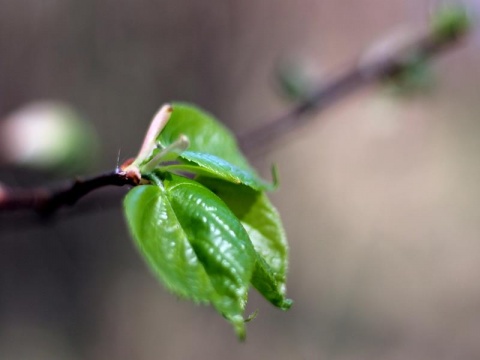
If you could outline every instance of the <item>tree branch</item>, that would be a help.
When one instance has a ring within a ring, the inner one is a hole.
[[[263,150],[272,144],[277,139],[308,120],[306,116],[315,111],[325,110],[329,106],[342,100],[359,89],[374,82],[390,79],[394,79],[409,70],[412,66],[412,61],[431,59],[458,42],[468,30],[462,27],[445,34],[440,34],[432,29],[430,32],[420,35],[408,44],[402,44],[386,53],[367,59],[356,64],[343,73],[315,89],[307,97],[285,113],[274,119],[239,136],[240,147],[246,152],[251,154]]]
[[[43,188],[31,189],[18,189],[0,188],[0,212],[12,211],[29,209],[34,211],[43,216],[49,216],[62,207],[74,205],[77,201],[91,192],[103,187],[110,186],[138,185],[138,180],[122,170],[115,170],[115,171],[82,180],[78,179],[69,185],[54,189]]]
[[[251,154],[256,151],[264,149],[282,135],[296,127],[306,122],[306,116],[314,111],[320,111],[345,98],[356,90],[375,81],[379,81],[398,76],[412,67],[412,59],[421,59],[425,60],[436,56],[457,42],[468,31],[468,25],[465,19],[457,17],[452,20],[447,18],[448,22],[440,23],[441,27],[435,27],[414,39],[407,44],[403,44],[388,52],[367,59],[355,65],[342,74],[332,79],[324,85],[320,86],[305,99],[284,114],[239,137],[239,142],[244,151]],[[106,186],[112,186],[137,185],[139,179],[127,172],[118,169],[112,172],[83,180],[77,180],[73,184],[55,189],[41,188],[30,190],[0,187],[0,212],[10,212],[16,210],[32,210],[43,216],[51,215],[60,208],[73,205],[80,199],[89,193]]]

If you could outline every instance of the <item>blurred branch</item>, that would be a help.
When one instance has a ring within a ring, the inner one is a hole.
[[[391,39],[387,44],[388,49],[382,52],[374,51],[368,53],[357,63],[341,74],[313,90],[300,102],[285,113],[274,119],[240,136],[239,143],[244,151],[251,154],[265,149],[277,139],[307,121],[306,115],[323,110],[337,102],[344,99],[358,89],[375,82],[387,80],[394,80],[409,72],[419,61],[425,61],[435,57],[458,42],[467,33],[469,26],[469,20],[464,8],[449,8],[442,11],[434,17],[430,28],[402,43],[395,44],[395,39]]]
[[[447,9],[447,10],[435,17],[430,29],[410,40],[406,43],[397,44],[387,52],[373,53],[324,85],[320,86],[302,101],[284,114],[273,120],[239,137],[240,146],[249,154],[263,149],[272,144],[277,138],[307,121],[306,115],[323,110],[327,107],[345,98],[356,90],[374,82],[389,79],[394,79],[409,71],[417,59],[431,59],[458,42],[467,32],[469,25],[468,17],[464,9]],[[136,185],[138,180],[121,170],[111,172],[84,180],[77,180],[72,184],[54,190],[47,188],[42,188],[30,190],[0,187],[0,212],[10,212],[16,210],[32,210],[42,215],[51,215],[60,208],[73,205],[80,199],[89,193],[103,187],[112,186]]]

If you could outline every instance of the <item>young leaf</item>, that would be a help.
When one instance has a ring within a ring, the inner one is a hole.
[[[450,4],[446,3],[438,8],[436,12],[434,12],[431,21],[431,27],[435,35],[439,38],[444,40],[447,39],[451,39],[462,35],[466,33],[472,25],[472,20],[466,7],[455,3]]]
[[[285,293],[286,288],[284,283],[279,283],[275,278],[275,273],[260,254],[256,253],[257,257],[253,274],[251,281],[252,285],[271,303],[275,306],[280,308],[283,310],[288,310],[292,304],[292,300],[286,298]]]
[[[274,188],[275,184],[270,184],[261,179],[251,172],[240,168],[214,155],[190,151],[185,151],[181,154],[180,159],[183,160],[181,164],[170,165],[164,168],[166,170],[176,172],[189,172],[194,174],[217,178],[236,184],[241,184],[246,185],[256,190],[270,190]]]
[[[189,298],[197,302],[209,302],[214,293],[213,289],[203,266],[198,259],[183,228],[180,224],[175,212],[170,203],[165,190],[158,186],[152,185],[134,187],[127,195],[124,201],[125,213],[132,235],[142,254],[154,272],[162,280],[166,287],[179,296]]]
[[[288,247],[284,230],[278,213],[265,194],[259,191],[255,191],[248,187],[237,185],[213,178],[200,177],[196,179],[211,190],[225,202],[230,209],[241,222],[248,233],[251,241],[257,253],[257,262],[251,282],[272,304],[286,310],[291,306],[292,302],[285,298],[286,290],[286,275],[288,263]]]
[[[197,152],[206,153],[219,157],[241,169],[253,172],[247,161],[239,151],[236,140],[232,133],[212,115],[192,105],[183,103],[172,103],[173,110],[169,122],[160,134],[158,141],[162,147],[166,147],[178,139],[182,135],[189,137],[190,143],[189,150]]]
[[[245,328],[243,316],[249,285],[255,264],[255,252],[246,232],[240,223],[228,208],[218,197],[202,185],[191,180],[174,175],[168,175],[163,184],[136,187],[130,191],[125,200],[125,213],[133,236],[143,256],[162,282],[174,293],[198,302],[209,302],[232,323],[239,337],[245,337]]]

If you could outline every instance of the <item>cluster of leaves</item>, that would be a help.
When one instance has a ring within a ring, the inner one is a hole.
[[[141,253],[150,267],[164,285],[176,295],[201,303],[211,304],[230,322],[241,339],[245,338],[245,326],[244,311],[251,284],[272,304],[286,311],[291,305],[291,300],[286,299],[287,243],[278,213],[264,192],[276,186],[259,178],[242,155],[232,134],[212,116],[189,104],[174,104],[170,119],[156,139],[155,149],[138,166],[142,179],[148,179],[149,184],[134,187],[127,195],[124,202],[125,213],[130,230]],[[188,138],[188,151],[184,144]]]

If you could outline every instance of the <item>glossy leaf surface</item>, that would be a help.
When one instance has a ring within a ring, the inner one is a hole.
[[[285,295],[288,248],[279,216],[263,191],[277,188],[276,171],[272,172],[274,184],[270,184],[259,178],[240,152],[232,134],[211,115],[191,105],[175,103],[169,117],[164,118],[166,125],[157,137],[157,131],[152,138],[156,140],[150,154],[130,170],[139,172],[142,182],[151,184],[134,187],[127,195],[124,203],[127,221],[138,248],[150,267],[167,288],[179,296],[200,303],[210,303],[232,324],[240,339],[245,337],[245,320],[243,315],[251,283],[264,297],[277,307],[287,309],[292,305]],[[150,129],[158,129],[153,121]]]
[[[245,334],[243,315],[249,284],[255,265],[255,252],[245,229],[224,203],[209,190],[197,182],[171,174],[163,183],[163,188],[155,185],[141,186],[132,189],[125,199],[125,209],[128,222],[135,240],[142,254],[163,283],[176,294],[200,302],[210,302],[233,324],[238,335],[242,338]]]
[[[176,172],[189,172],[194,174],[217,178],[236,184],[242,184],[250,187],[256,190],[273,189],[275,186],[264,181],[251,172],[240,168],[214,155],[190,151],[184,151],[180,157],[183,163],[176,165],[171,165],[166,168],[166,170]]]
[[[273,304],[287,310],[291,305],[291,301],[285,298],[286,289],[285,285],[288,262],[288,247],[284,230],[278,212],[269,200],[265,193],[253,190],[249,187],[237,185],[216,179],[202,177],[197,179],[201,183],[210,189],[222,199],[241,222],[248,233],[251,241],[257,253],[257,263],[251,283]]]
[[[155,273],[170,290],[182,297],[189,298],[197,302],[208,302],[212,296],[213,292],[208,276],[198,259],[170,203],[165,190],[153,185],[135,187],[127,195],[124,202],[125,211],[129,227],[141,253]]]
[[[178,139],[182,134],[187,136],[190,141],[189,150],[214,155],[223,159],[239,168],[253,172],[247,161],[240,152],[235,138],[227,128],[211,114],[204,111],[191,104],[181,103],[172,103],[173,110],[169,122],[163,130],[158,139],[161,146],[166,147]]]

